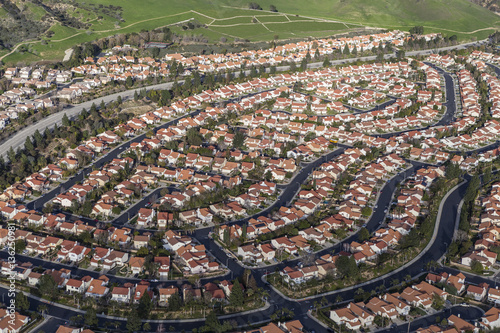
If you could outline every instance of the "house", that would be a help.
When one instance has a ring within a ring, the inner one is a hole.
[[[487,330],[495,329],[496,328],[500,328],[500,311],[497,307],[493,307],[490,309],[482,316],[480,324]]]
[[[30,319],[26,316],[24,316],[17,312],[12,313],[12,316],[7,314],[7,313],[3,308],[2,315],[0,322],[0,333],[17,333],[21,331],[22,327],[28,323]]]
[[[168,302],[171,297],[179,293],[179,289],[178,288],[173,286],[170,286],[166,288],[160,288],[158,289],[159,293],[159,297],[158,301],[160,306],[168,306]]]
[[[496,288],[491,288],[488,290],[488,294],[487,301],[494,304],[496,306],[500,305],[500,291],[497,286]]]
[[[160,277],[160,279],[167,279],[169,278],[170,266],[171,262],[170,261],[170,257],[166,256],[164,257],[154,257],[154,263],[158,264],[158,273]]]
[[[479,331],[479,328],[455,315],[451,315],[448,319],[448,324],[454,327],[458,330],[458,332],[462,333],[470,331],[476,333]]]
[[[357,330],[364,326],[368,326],[372,324],[375,316],[368,311],[364,309],[364,303],[350,303],[347,307],[330,311],[330,319],[334,321],[336,324],[340,325],[344,324],[349,329],[353,330]]]
[[[83,281],[75,279],[68,279],[65,286],[67,292],[74,293],[83,293],[85,290],[85,285]]]
[[[137,216],[137,225],[144,227],[151,225],[156,214],[156,211],[151,209],[145,208],[140,208],[140,209]]]
[[[133,245],[135,249],[139,249],[143,247],[148,247],[148,244],[150,240],[150,234],[146,234],[142,235],[138,235],[134,236],[133,243]]]
[[[111,300],[118,302],[125,303],[129,303],[131,300],[132,292],[131,288],[125,287],[114,287],[111,293]]]
[[[467,296],[471,297],[477,301],[481,301],[486,297],[488,289],[489,289],[489,285],[485,283],[482,283],[477,286],[473,285],[469,285],[467,288]]]
[[[107,280],[106,282],[107,277],[103,276],[98,279],[92,279],[89,284],[89,285],[85,294],[85,296],[90,297],[94,297],[94,298],[106,296],[108,294],[109,290],[110,289],[106,287],[107,283]]]
[[[248,245],[239,246],[238,248],[237,255],[241,258],[243,262],[249,262],[258,263],[263,262],[264,258],[260,250],[252,244],[248,244]]]
[[[129,266],[133,274],[137,274],[141,273],[144,269],[145,258],[139,257],[131,257],[128,263]]]

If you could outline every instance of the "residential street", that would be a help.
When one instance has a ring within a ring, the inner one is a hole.
[[[265,276],[271,272],[295,265],[300,259],[296,258],[274,265],[252,269],[258,285],[268,293],[269,307],[248,313],[240,313],[224,316],[219,319],[235,321],[239,326],[268,321],[274,312],[282,308],[288,308],[294,312],[294,319],[299,319],[309,331],[324,332],[325,328],[307,315],[314,303],[324,297],[330,305],[335,304],[339,295],[346,302],[353,299],[355,290],[362,287],[364,291],[376,290],[381,284],[388,288],[393,279],[403,281],[406,276],[416,277],[426,272],[427,262],[436,261],[444,255],[453,238],[458,213],[457,209],[465,193],[471,177],[466,174],[465,181],[450,190],[441,203],[433,236],[428,245],[416,258],[407,264],[381,277],[350,287],[301,299],[293,299],[283,296],[265,281]],[[106,104],[120,96],[124,99],[133,97],[135,90],[130,90],[73,106],[67,110],[43,119],[39,122],[22,130],[1,145],[0,150],[4,156],[11,146],[15,149],[24,145],[26,137],[33,134],[36,129],[43,130],[61,122],[64,113],[73,118],[84,108],[89,109],[92,103],[99,104],[103,99]],[[314,161],[301,164],[298,172],[290,183],[277,186],[282,192],[274,203],[253,217],[265,215],[274,208],[289,205],[302,185],[306,183],[308,176],[324,162],[329,161],[343,153],[349,146],[339,144],[338,148]],[[365,226],[371,233],[380,228],[393,201],[393,195],[400,184],[419,169],[430,164],[408,160],[411,166],[384,183],[372,214]],[[146,138],[146,133],[120,145],[99,159],[72,178],[46,194],[26,204],[27,208],[41,210],[43,205],[84,178],[94,167],[99,168],[116,158],[134,142],[139,142]],[[192,236],[205,246],[207,250],[221,263],[229,268],[230,272],[223,277],[204,278],[203,282],[233,278],[243,274],[244,268],[233,256],[229,256],[208,234],[214,230],[211,226],[194,230]],[[29,294],[30,309],[36,311],[40,304],[47,305],[48,320],[37,329],[47,333],[55,332],[54,327],[66,323],[71,316],[83,315],[83,311],[58,304],[51,304]],[[446,111],[442,118],[432,126],[447,125],[454,121],[456,109],[455,86],[451,75],[437,67],[433,66],[445,78],[446,100]],[[458,313],[465,319],[481,316],[481,310],[474,307],[455,306],[440,313],[416,320],[410,324],[410,330],[435,323],[435,317]],[[73,276],[85,276],[98,277],[102,273],[22,255],[17,255],[17,260],[50,269],[69,268]],[[202,326],[205,319],[195,320],[148,320],[152,331],[157,331],[160,326],[166,331],[172,326],[176,331],[189,330]],[[111,221],[114,226],[123,226],[147,203],[160,196],[161,187],[149,193],[119,216]],[[356,233],[331,247],[322,250],[316,253],[316,257],[333,252],[338,253],[342,248],[343,244],[358,240]],[[121,329],[125,330],[126,319],[110,317],[97,314],[101,325],[110,321],[117,321],[121,323]],[[494,280],[471,274],[466,274],[467,280],[473,283],[486,282],[493,285]],[[137,278],[129,278],[110,275],[111,283],[138,282]],[[181,285],[181,280],[151,282],[152,286]],[[378,332],[407,332],[408,324],[380,331]],[[362,57],[358,59],[348,59],[331,62],[335,65],[356,60],[372,60],[376,57]],[[169,89],[173,82],[147,87],[147,89]],[[468,153],[469,155],[498,146],[498,141],[485,147]],[[407,52],[406,56],[427,54],[437,50]],[[228,222],[228,224],[246,224],[250,217],[241,220]],[[457,46],[438,49],[443,50],[462,48],[474,43],[469,43]],[[172,120],[156,128],[167,128],[178,121]],[[86,218],[79,218],[94,226],[96,221]],[[0,251],[0,258],[5,259],[8,255],[6,251]],[[386,138],[399,133],[374,135]],[[458,272],[449,268],[441,268],[437,271]],[[7,289],[0,285],[0,292],[6,295]],[[308,67],[317,68],[319,63],[312,63]],[[189,115],[195,115],[201,111],[197,110]],[[495,67],[496,72],[500,74],[500,69]]]

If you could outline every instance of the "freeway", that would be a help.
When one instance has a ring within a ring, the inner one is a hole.
[[[63,115],[66,113],[69,118],[77,116],[84,108],[88,110],[93,104],[98,105],[103,101],[107,104],[121,96],[123,100],[132,98],[135,92],[144,89],[148,90],[157,89],[169,89],[173,86],[173,82],[163,83],[112,94],[98,98],[76,105],[71,105],[66,109],[60,112],[51,115],[17,132],[8,139],[0,144],[0,156],[6,158],[7,152],[11,146],[15,151],[19,148],[23,148],[26,138],[32,136],[36,130],[43,131],[47,128],[52,129],[55,124],[61,124]],[[482,43],[486,42],[486,40],[475,42],[465,43],[453,46],[423,50],[406,52],[406,56],[414,56],[427,55],[433,53],[450,50],[459,49],[464,49],[471,46],[476,46]],[[376,60],[377,56],[368,56],[364,57],[352,58],[331,61],[332,66],[361,61],[372,61]],[[308,63],[308,68],[313,69],[322,67],[322,62]],[[285,71],[289,69],[289,66],[278,66],[276,71]],[[389,59],[395,57],[395,53],[384,54],[384,59]],[[178,80],[179,84],[183,84],[183,80]],[[239,76],[239,72],[235,72],[235,76]],[[246,71],[247,75],[251,71]]]
[[[6,157],[7,153],[11,146],[14,150],[24,147],[24,145],[26,138],[33,135],[37,129],[42,132],[47,128],[52,129],[56,124],[59,125],[62,123],[62,119],[65,114],[71,119],[77,116],[84,109],[89,110],[93,104],[98,105],[103,101],[107,104],[115,100],[121,95],[122,100],[133,98],[135,92],[139,93],[143,89],[149,90],[154,89],[169,89],[173,86],[174,82],[168,82],[155,85],[134,89],[112,94],[74,105],[70,105],[62,111],[53,114],[40,120],[32,125],[28,126],[17,132],[8,139],[0,144],[0,156]],[[179,84],[183,83],[183,79],[179,81]]]
[[[253,273],[256,277],[258,285],[266,290],[269,294],[270,307],[249,313],[229,315],[220,319],[229,319],[242,326],[253,323],[269,320],[270,315],[279,309],[285,307],[294,311],[295,319],[300,319],[308,330],[324,331],[323,327],[314,320],[306,315],[315,300],[325,297],[330,304],[335,304],[337,296],[341,296],[345,301],[353,298],[354,290],[361,287],[366,291],[374,290],[382,284],[386,285],[393,279],[403,280],[407,274],[414,277],[424,272],[427,263],[431,261],[437,261],[446,251],[452,240],[454,227],[457,216],[457,207],[466,190],[469,178],[453,189],[441,203],[440,210],[433,237],[427,248],[414,260],[408,264],[379,278],[348,288],[299,300],[290,299],[283,296],[264,282],[262,278],[268,271],[282,268],[287,264],[293,265],[298,259],[275,265],[271,267],[253,269]],[[377,206],[367,225],[369,231],[375,231],[385,219],[385,212],[392,200],[392,195],[397,185],[425,163],[412,162],[412,167],[408,170],[403,172],[386,183],[381,191]],[[344,149],[338,149],[313,162],[305,164],[292,182],[283,188],[283,192],[272,207],[276,207],[289,204],[302,184],[317,166],[341,153]],[[208,235],[211,229],[205,228],[194,231],[194,236],[221,262],[229,267],[234,277],[242,274],[244,268],[233,258],[225,253]],[[87,167],[74,178],[40,198],[27,204],[30,209],[40,207],[60,192],[61,188],[67,189],[78,181],[83,180],[85,174],[91,171],[91,167]],[[177,330],[189,330],[199,327],[203,320],[177,320],[163,321],[149,321],[154,331],[161,325],[173,326]],[[81,313],[78,309],[66,307],[60,304],[46,304],[48,308],[48,314],[57,320],[64,320]],[[445,74],[447,97],[447,111],[440,123],[444,124],[449,123],[453,118],[455,109],[453,83]],[[116,148],[93,164],[100,167],[118,155],[133,142],[138,142],[146,136],[142,135]],[[50,263],[29,257],[29,261],[47,268],[61,268],[60,264]],[[89,275],[93,276],[98,274],[72,267],[73,274],[80,276]],[[109,320],[120,321],[123,329],[125,320],[121,318],[110,318],[99,314],[99,319],[101,324]],[[31,309],[36,310],[38,305],[46,302],[30,295]],[[154,194],[150,194],[146,199],[130,208],[132,213],[142,205]],[[332,248],[321,251],[318,255],[340,249],[342,245],[338,244]],[[126,223],[128,216],[123,214],[114,222],[121,223]],[[353,235],[344,241],[349,242],[357,239],[357,235]],[[174,120],[160,126],[165,127],[176,122]],[[115,98],[119,95],[125,98],[124,93],[118,93]],[[233,223],[245,223],[245,219]],[[117,278],[116,282],[123,282],[128,279],[121,280]],[[0,252],[0,257],[4,256],[6,252]],[[152,286],[155,286],[165,283],[161,282]]]

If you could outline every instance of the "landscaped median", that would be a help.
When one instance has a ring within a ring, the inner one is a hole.
[[[297,300],[315,296],[331,295],[346,289],[360,288],[377,280],[384,281],[380,286],[381,290],[385,289],[384,282],[386,281],[395,286],[401,282],[396,279],[391,280],[391,273],[398,272],[421,258],[430,248],[433,243],[432,239],[436,237],[439,224],[436,224],[436,219],[441,219],[441,212],[445,198],[460,186],[458,178],[450,179],[441,178],[432,185],[433,196],[429,201],[427,217],[419,219],[419,227],[414,229],[407,235],[403,237],[393,252],[382,261],[378,255],[377,261],[372,265],[362,264],[358,265],[352,260],[343,259],[335,263],[335,268],[322,279],[312,279],[302,284],[287,283],[279,271],[266,276],[266,280],[272,285],[273,289],[287,298]],[[366,294],[361,288],[360,294]],[[451,188],[450,192],[445,190]]]

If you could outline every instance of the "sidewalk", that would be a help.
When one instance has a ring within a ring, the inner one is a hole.
[[[458,184],[450,190],[447,193],[441,201],[436,219],[436,221],[432,237],[425,248],[414,258],[408,262],[404,265],[394,270],[376,278],[349,287],[315,295],[308,296],[303,298],[297,299],[290,298],[285,295],[271,284],[269,286],[278,294],[283,298],[289,301],[300,302],[305,300],[309,300],[318,298],[329,295],[333,295],[339,293],[357,289],[370,284],[387,279],[392,275],[399,272],[412,265],[426,255],[429,250],[434,244],[438,233],[441,220],[442,210],[447,199],[451,194],[466,182],[465,180]],[[263,282],[267,282],[265,274],[261,277]]]

